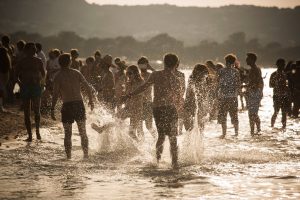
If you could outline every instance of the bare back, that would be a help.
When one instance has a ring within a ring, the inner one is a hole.
[[[170,71],[163,70],[161,71],[156,71],[151,74],[148,80],[149,81],[153,83],[154,87],[154,96],[153,105],[154,107],[167,106],[176,106],[178,100],[180,96],[180,82],[178,78]]]
[[[25,85],[40,85],[42,80],[45,76],[45,69],[44,69],[42,60],[36,57],[25,57],[17,66],[16,72],[17,78],[19,78],[22,84]]]

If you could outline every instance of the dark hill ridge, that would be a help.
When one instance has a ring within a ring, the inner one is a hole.
[[[178,39],[183,41],[188,45],[194,45],[205,39],[209,40],[224,41],[231,33],[242,31],[246,33],[249,38],[258,38],[264,43],[276,41],[288,45],[300,44],[300,26],[298,25],[300,17],[300,7],[289,9],[268,8],[251,6],[229,6],[218,8],[180,7],[165,5],[135,6],[101,6],[93,4],[89,4],[83,0],[0,0],[0,28],[1,32],[9,33],[24,30],[30,32],[36,32],[46,35],[51,35],[56,34],[61,31],[73,31],[80,35],[87,37],[112,38],[119,36],[123,36],[132,35],[138,39],[147,39],[160,33],[166,33]]]

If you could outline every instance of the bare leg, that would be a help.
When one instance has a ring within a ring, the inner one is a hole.
[[[25,99],[23,100],[24,110],[24,120],[28,136],[29,137],[25,140],[28,142],[31,142],[32,140],[32,134],[31,125],[30,116],[31,104],[31,100],[29,99]]]
[[[177,140],[176,136],[171,136],[169,137],[170,145],[170,152],[172,159],[172,167],[174,168],[178,168],[178,151]]]
[[[222,122],[221,126],[222,124],[222,136],[220,137],[221,139],[225,138],[227,130],[227,125],[226,121],[224,122]]]
[[[279,110],[278,109],[275,109],[271,119],[271,127],[275,127],[274,126]]]
[[[71,159],[71,155],[72,143],[71,136],[72,138],[72,124],[70,123],[63,123],[63,125],[65,133],[64,143],[66,155],[67,155],[67,159]]]
[[[163,146],[165,139],[165,135],[163,134],[159,134],[158,139],[156,145],[156,153],[158,163],[161,158],[161,155],[163,151]]]
[[[82,121],[78,121],[77,124],[79,132],[79,134],[81,138],[81,144],[84,156],[84,158],[88,158],[88,139],[86,131],[86,121],[84,120]]]
[[[39,140],[41,139],[40,130],[39,131],[40,125],[40,110],[41,102],[41,98],[37,97],[39,98],[34,98],[32,101],[32,103],[35,115],[35,119],[36,133],[37,139]]]

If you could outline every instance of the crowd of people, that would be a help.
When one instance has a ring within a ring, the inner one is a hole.
[[[143,56],[139,58],[136,64],[129,64],[119,58],[114,58],[110,55],[102,56],[99,50],[83,61],[79,57],[78,49],[72,49],[68,54],[58,49],[49,50],[48,58],[44,54],[41,44],[21,40],[16,44],[16,48],[12,45],[8,36],[2,36],[0,48],[0,112],[6,113],[4,108],[5,104],[14,104],[17,97],[21,97],[20,109],[24,110],[24,120],[28,135],[26,141],[31,142],[33,137],[31,125],[30,112],[34,111],[36,137],[39,141],[42,137],[39,131],[41,114],[51,113],[52,119],[56,119],[55,110],[58,99],[62,100],[61,117],[65,133],[64,143],[67,159],[71,159],[72,137],[72,123],[77,123],[85,159],[88,157],[88,139],[86,131],[86,114],[84,102],[88,100],[88,104],[92,110],[96,99],[114,116],[120,119],[130,118],[129,134],[135,141],[144,138],[143,121],[151,134],[155,137],[157,132],[156,155],[158,162],[162,154],[165,137],[169,137],[173,167],[177,167],[178,156],[177,135],[182,133],[184,128],[189,132],[197,124],[199,132],[203,132],[207,120],[216,120],[222,126],[222,133],[221,138],[225,138],[227,130],[227,118],[228,112],[237,137],[239,133],[238,104],[238,96],[240,96],[242,109],[248,110],[251,137],[259,134],[261,130],[261,124],[259,114],[259,109],[263,95],[264,83],[261,70],[256,63],[258,59],[256,53],[247,53],[246,63],[250,68],[242,68],[235,54],[229,54],[224,57],[225,64],[217,63],[209,60],[203,64],[199,63],[195,65],[185,86],[185,73],[180,71],[180,61],[177,55],[170,53],[164,55],[163,60],[164,68],[158,71],[152,67],[147,57]],[[271,126],[274,126],[278,113],[281,109],[282,117],[282,128],[286,128],[287,115],[291,117],[297,118],[299,114],[300,102],[300,61],[287,63],[282,57],[276,61],[277,70],[271,75],[269,85],[273,90],[274,113],[271,119]],[[19,85],[20,90],[19,95],[14,94],[15,84]],[[156,126],[156,131],[153,125],[153,118]]]

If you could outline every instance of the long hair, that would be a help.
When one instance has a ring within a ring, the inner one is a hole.
[[[134,79],[134,80],[139,81],[143,81],[143,79],[140,72],[139,68],[135,65],[132,65],[126,68],[126,74],[131,73],[133,73]]]
[[[11,68],[11,61],[10,56],[9,56],[6,48],[2,47],[0,47],[0,71],[3,73],[7,73]]]
[[[196,64],[192,72],[191,76],[191,80],[195,83],[199,82],[203,78],[203,74],[206,73],[207,75],[209,74],[209,70],[208,69],[205,65],[201,64]]]

